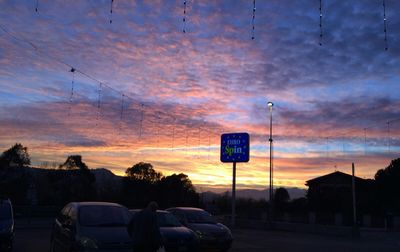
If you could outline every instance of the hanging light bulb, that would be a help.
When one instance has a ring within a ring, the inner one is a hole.
[[[110,25],[112,23],[112,19],[113,9],[113,4],[114,0],[111,0],[110,7]]]
[[[184,8],[183,23],[183,33],[186,33],[186,12],[187,2],[188,1],[184,0]]]
[[[388,50],[387,32],[387,26],[386,11],[386,2],[387,1],[383,0],[383,9],[384,25],[384,36],[385,50]]]
[[[320,16],[319,18],[320,22],[319,24],[320,30],[319,45],[322,46],[323,31],[322,26],[322,0],[319,0],[320,6],[319,5]]]
[[[253,0],[253,9],[252,24],[252,40],[256,39],[255,38],[255,16],[256,6],[256,2],[257,1]]]

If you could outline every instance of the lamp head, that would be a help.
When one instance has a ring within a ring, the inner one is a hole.
[[[269,101],[267,104],[269,108],[272,108],[273,107],[273,103]]]

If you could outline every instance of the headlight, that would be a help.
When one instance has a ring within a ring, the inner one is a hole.
[[[87,237],[80,237],[78,240],[79,245],[83,248],[88,249],[98,249],[98,246],[94,240]]]

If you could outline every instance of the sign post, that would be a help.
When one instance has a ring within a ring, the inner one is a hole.
[[[232,210],[231,225],[233,229],[235,226],[235,220],[236,210],[235,212],[236,206],[236,162],[233,162],[233,170],[232,187]]]
[[[232,193],[232,206],[231,227],[234,228],[235,226],[235,215],[236,215],[235,211],[236,205],[235,207],[236,197],[236,162],[249,162],[249,133],[230,133],[228,134],[221,134],[221,151],[220,156],[221,162],[228,163],[233,163]]]

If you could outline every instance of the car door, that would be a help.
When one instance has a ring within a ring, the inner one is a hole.
[[[66,218],[67,220],[67,215],[70,210],[71,206],[67,205],[62,209],[57,217],[56,216],[55,222],[53,227],[52,238],[51,251],[58,252],[60,252],[65,251],[64,238],[63,239],[64,231],[64,225]]]
[[[76,227],[76,221],[77,211],[76,207],[71,206],[73,207],[70,207],[66,214],[66,217],[63,223],[62,222],[62,227],[61,238],[63,246],[63,250],[61,251],[69,252],[74,245],[75,241]]]
[[[59,216],[57,217],[53,233],[53,251],[58,252],[69,252],[71,249],[74,243],[75,234],[76,230],[76,208],[68,204],[61,212]]]

